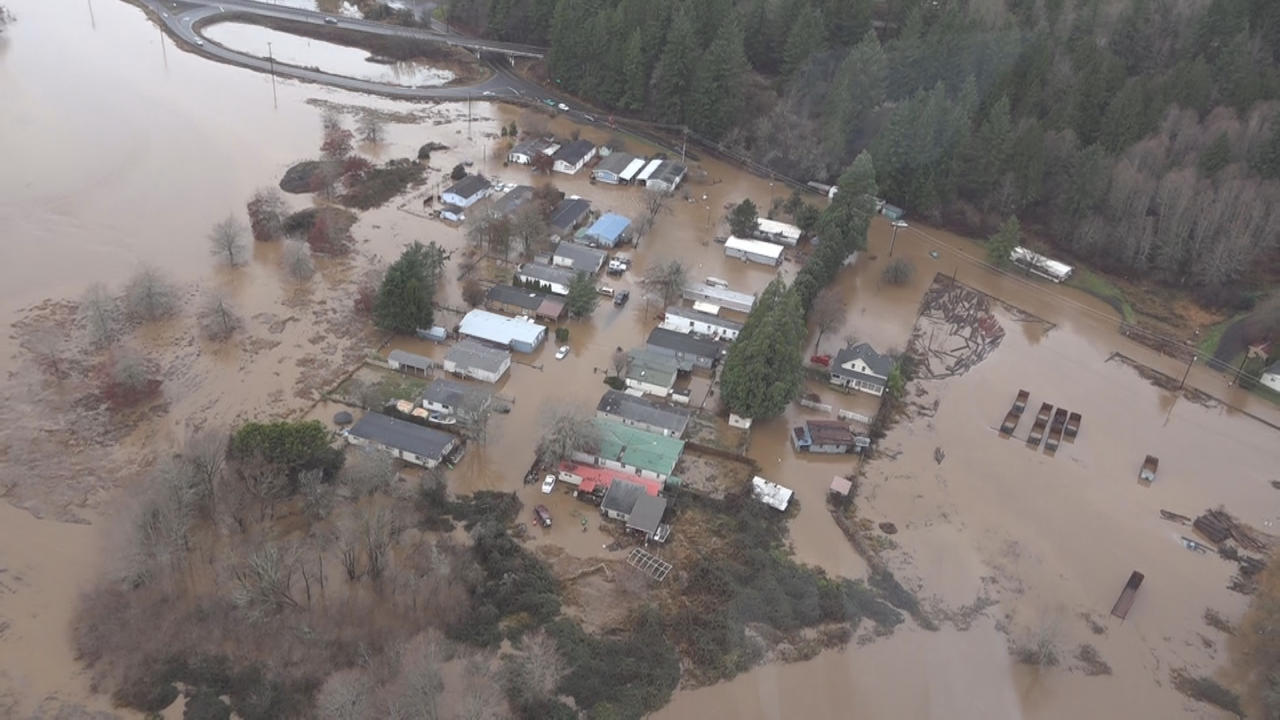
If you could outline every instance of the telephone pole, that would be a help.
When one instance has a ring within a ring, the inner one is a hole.
[[[91,24],[92,28],[96,30],[96,22],[93,11],[92,6],[92,0],[87,0],[88,7],[90,14],[91,20]]]
[[[273,95],[273,108],[278,110],[278,102],[274,69],[274,63],[272,47],[272,43],[268,41],[269,58]]]

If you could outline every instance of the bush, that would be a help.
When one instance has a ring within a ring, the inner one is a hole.
[[[561,683],[560,692],[573,698],[577,707],[592,717],[642,718],[659,709],[669,701],[680,680],[680,664],[674,648],[664,638],[662,615],[656,607],[646,607],[639,610],[628,619],[626,632],[616,637],[603,638],[586,634],[578,624],[566,619],[558,620],[547,627],[547,632],[555,638],[558,648],[570,666],[570,671]]]
[[[425,169],[422,164],[406,159],[395,159],[380,167],[374,168],[370,166],[362,170],[359,177],[348,182],[349,190],[338,199],[343,205],[365,210],[380,206],[403,192],[409,187],[421,184]]]
[[[501,619],[523,613],[528,615],[528,623],[521,625],[521,630],[542,626],[560,613],[559,584],[547,565],[527,551],[509,535],[504,527],[492,519],[485,519],[478,524],[472,534],[474,541],[472,552],[481,575],[469,584],[472,611],[450,629],[450,637],[479,646],[496,645],[502,640]]]
[[[232,435],[228,455],[229,459],[239,462],[269,462],[278,466],[295,480],[298,474],[311,469],[321,469],[326,480],[330,480],[343,466],[345,456],[341,449],[330,446],[330,434],[318,420],[301,421],[250,422],[243,425]]]
[[[208,688],[199,688],[187,694],[187,699],[184,709],[183,720],[231,720],[231,708],[221,700],[217,694]]]
[[[908,260],[904,258],[895,258],[888,263],[883,272],[883,280],[890,285],[898,286],[907,284],[910,280],[914,273],[914,265]]]
[[[303,194],[317,192],[325,188],[331,180],[340,175],[341,168],[335,162],[316,160],[306,160],[295,164],[287,169],[279,184],[280,189],[291,194]]]
[[[604,383],[614,390],[625,391],[626,387],[626,384],[624,379],[618,376],[614,376],[606,375],[604,379]]]
[[[1212,678],[1205,676],[1198,677],[1187,674],[1184,670],[1174,669],[1171,673],[1171,679],[1175,688],[1180,692],[1190,698],[1213,705],[1243,718],[1245,715],[1239,695],[1224,686]]]
[[[563,327],[557,327],[555,334],[557,342],[563,343],[568,341],[570,334],[569,328]]]
[[[467,174],[466,167],[460,163],[455,165],[450,174],[450,179],[456,182],[462,180]]]

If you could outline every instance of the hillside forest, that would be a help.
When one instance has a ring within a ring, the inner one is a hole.
[[[831,181],[860,151],[871,152],[882,196],[919,217],[961,232],[986,236],[1012,215],[1054,244],[1056,251],[1120,275],[1194,290],[1211,305],[1249,306],[1256,288],[1280,271],[1277,243],[1280,219],[1280,3],[1267,0],[680,0],[451,0],[449,21],[499,39],[549,46],[548,73],[562,90],[623,115],[689,129],[692,139],[720,145],[793,179]]]

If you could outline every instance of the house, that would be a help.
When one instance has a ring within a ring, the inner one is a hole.
[[[695,367],[709,370],[715,367],[726,351],[724,346],[717,342],[670,330],[658,326],[652,330],[646,341],[645,349],[650,352],[675,358],[679,364],[679,371],[688,372]]]
[[[757,223],[756,238],[789,247],[796,247],[802,234],[801,229],[794,225],[765,218],[758,218]]]
[[[620,173],[619,178],[621,184],[631,184],[645,167],[648,165],[649,161],[643,158],[634,158],[630,164]]]
[[[404,461],[430,468],[435,466],[461,449],[460,442],[456,436],[404,420],[377,413],[368,413],[347,430],[346,437],[351,444],[377,447]]]
[[[648,494],[656,496],[664,489],[665,483],[660,480],[642,477],[633,473],[587,464],[562,461],[559,466],[557,476],[559,481],[576,486],[579,493],[600,494],[607,490],[614,480],[621,479],[643,486]]]
[[[441,205],[438,212],[441,218],[452,222],[463,222],[465,219],[465,212],[464,208],[454,204],[450,204],[446,203]]]
[[[632,473],[648,479],[666,481],[671,475],[684,449],[684,441],[602,419],[596,418],[594,422],[600,431],[601,439],[599,448],[594,454],[579,452],[574,453],[572,460],[605,468]]]
[[[448,416],[456,416],[463,419],[471,419],[483,411],[490,403],[492,399],[491,393],[477,386],[453,380],[441,378],[433,381],[423,393],[420,399],[421,406],[430,412]]]
[[[509,370],[512,358],[510,352],[471,340],[463,340],[454,346],[446,353],[443,364],[444,370],[455,375],[472,378],[486,383],[497,383]]]
[[[671,306],[666,309],[663,321],[658,327],[671,331],[727,341],[734,341],[742,330],[743,324],[693,309],[685,308],[681,306]]]
[[[469,207],[489,194],[492,187],[488,179],[480,175],[467,175],[440,194],[443,203],[463,208]]]
[[[517,267],[515,276],[522,283],[537,283],[544,289],[554,294],[563,296],[568,294],[570,284],[577,273],[571,269],[533,262],[535,263],[525,263]]]
[[[783,246],[768,242],[741,238],[730,236],[725,243],[725,252],[726,256],[772,266],[776,266],[781,263],[784,250]]]
[[[527,289],[504,285],[498,285],[489,289],[486,295],[485,307],[490,310],[518,316],[533,317],[555,323],[566,314],[565,302],[552,296]]]
[[[755,295],[733,291],[726,288],[703,284],[687,286],[684,290],[682,298],[696,302],[705,302],[740,312],[749,313],[754,306]]]
[[[488,207],[487,212],[494,217],[507,217],[513,215],[517,210],[531,201],[533,197],[534,190],[531,186],[521,185],[512,189],[496,200]]]
[[[561,242],[556,247],[551,258],[553,266],[571,269],[575,272],[585,272],[593,276],[598,273],[609,255],[604,251],[568,242]]]
[[[630,237],[629,231],[630,219],[614,213],[607,213],[596,220],[583,234],[587,242],[595,244],[603,247],[612,248],[620,243],[628,241]]]
[[[1265,386],[1273,390],[1280,391],[1280,361],[1277,361],[1265,369],[1260,376],[1260,383]]]
[[[780,511],[785,511],[793,494],[791,489],[773,483],[759,476],[755,476],[752,481],[753,495],[763,503]]]
[[[656,497],[646,494],[640,496],[635,502],[629,515],[625,520],[627,530],[642,535],[646,540],[651,538],[658,542],[665,542],[670,534],[670,526],[662,523],[668,502],[665,497]]]
[[[830,366],[830,383],[841,387],[854,389],[878,396],[883,395],[889,375],[894,365],[892,358],[878,353],[867,343],[861,343],[850,348],[843,348],[833,359]]]
[[[560,145],[549,137],[541,137],[526,140],[516,144],[509,152],[507,158],[508,162],[525,165],[530,165],[538,155],[552,155],[560,149]]]
[[[591,176],[593,180],[613,184],[621,184],[621,174],[636,160],[632,155],[622,152],[615,152],[600,161],[592,171]]]
[[[563,238],[568,237],[582,224],[590,209],[590,201],[582,198],[564,198],[552,211],[548,223],[548,227],[551,239],[558,242]]]
[[[436,366],[435,361],[420,355],[397,349],[388,353],[387,362],[391,369],[407,374],[422,377],[426,377],[431,369]]]
[[[667,436],[682,437],[692,413],[688,410],[616,390],[608,389],[597,405],[597,417]]]
[[[663,397],[670,395],[679,371],[679,362],[674,358],[644,350],[628,352],[629,362],[624,378],[627,387],[645,393]]]
[[[612,519],[626,521],[630,516],[638,500],[647,495],[645,486],[616,477],[609,485],[601,505],[601,510],[604,514]]]
[[[526,319],[512,318],[478,309],[469,312],[463,317],[458,330],[460,336],[468,337],[522,353],[533,353],[545,340],[547,331],[546,327]]]
[[[553,170],[567,174],[575,174],[590,160],[596,155],[597,149],[593,143],[584,139],[578,139],[566,144],[553,154]]]
[[[675,191],[687,174],[687,166],[671,161],[663,161],[645,181],[646,189],[669,193]]]
[[[634,183],[641,186],[646,186],[649,179],[653,176],[664,161],[661,159],[653,159],[648,162],[635,177]]]
[[[864,448],[869,447],[870,438],[853,433],[848,423],[836,420],[808,420],[804,424],[793,428],[791,436],[793,446],[797,452],[804,452],[834,454],[843,454],[851,452],[861,452]]]

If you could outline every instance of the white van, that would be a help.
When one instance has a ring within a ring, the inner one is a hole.
[[[728,281],[715,277],[705,277],[705,284],[709,286],[725,289],[729,287]]]

